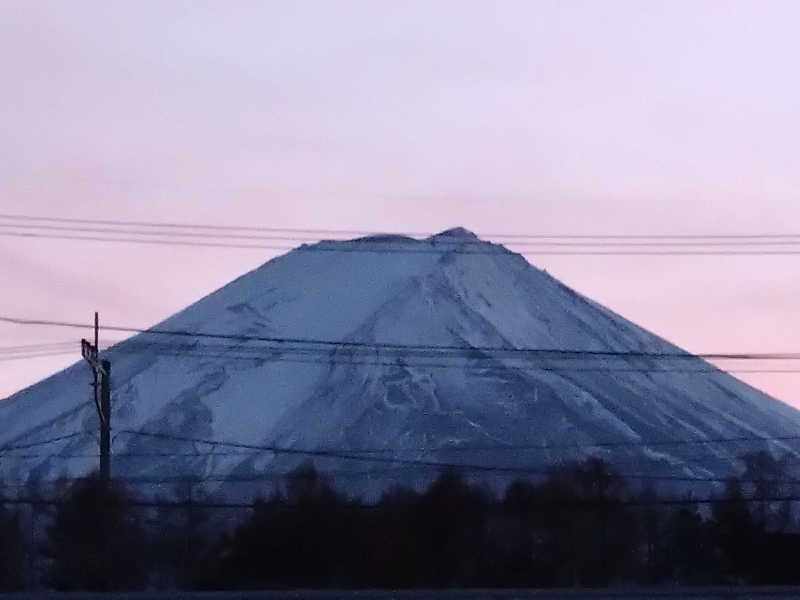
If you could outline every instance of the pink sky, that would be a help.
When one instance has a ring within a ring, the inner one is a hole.
[[[800,79],[798,75],[800,4],[793,2],[372,2],[42,2],[4,1],[0,27],[0,209],[5,213],[311,228],[434,231],[461,225],[478,232],[537,233],[729,233],[800,232]],[[800,256],[616,257],[528,257],[570,285],[647,328],[694,352],[800,351]],[[98,309],[105,323],[149,326],[271,257],[270,251],[156,247],[0,237],[0,314],[85,321]],[[1,398],[80,358],[76,356],[0,362]],[[0,324],[0,346],[80,338],[81,332]],[[800,407],[800,374],[759,374],[742,378]]]

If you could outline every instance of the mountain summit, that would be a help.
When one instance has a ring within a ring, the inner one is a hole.
[[[429,240],[445,240],[450,239],[467,241],[472,242],[478,242],[480,241],[477,235],[470,231],[462,227],[456,227],[441,232],[430,237]]]
[[[785,437],[800,434],[800,414],[577,293],[502,246],[484,242],[465,229],[454,228],[422,240],[390,235],[304,245],[260,266],[147,331],[118,344],[103,354],[112,362],[113,468],[115,476],[164,483],[190,476],[230,494],[249,494],[264,489],[263,481],[311,458],[352,492],[378,491],[393,483],[424,483],[436,474],[436,464],[462,465],[490,481],[592,455],[608,459],[623,473],[646,477],[713,479],[738,471],[744,453],[763,448],[777,455],[799,454]],[[97,418],[89,396],[90,373],[86,364],[80,363],[0,402],[0,446],[7,446],[0,462],[0,477],[17,481],[50,481],[62,474],[80,475],[95,467]]]

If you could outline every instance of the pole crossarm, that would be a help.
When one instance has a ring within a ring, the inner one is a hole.
[[[107,375],[101,361],[98,356],[98,348],[87,340],[82,338],[81,343],[81,350],[82,356],[90,365],[98,375]]]

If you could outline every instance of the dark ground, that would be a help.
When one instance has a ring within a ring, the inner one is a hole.
[[[0,594],[0,600],[24,599],[39,600],[97,600],[104,598],[123,600],[161,600],[172,599],[195,600],[224,600],[233,599],[254,600],[303,599],[320,600],[419,600],[428,598],[445,600],[480,599],[514,600],[519,599],[552,600],[564,598],[578,600],[609,600],[690,598],[694,600],[736,599],[741,600],[751,599],[767,600],[791,598],[800,598],[800,587],[717,587],[695,588],[673,587],[602,590],[576,590],[572,589],[540,590],[482,590],[478,589],[462,590],[455,589],[439,590],[403,590],[399,591],[383,590],[336,591],[294,590],[251,592],[180,592],[102,593],[34,593]]]

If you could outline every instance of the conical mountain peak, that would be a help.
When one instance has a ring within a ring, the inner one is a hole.
[[[421,240],[392,235],[324,242],[276,258],[205,297],[159,325],[158,330],[119,343],[105,352],[112,365],[113,427],[129,432],[115,441],[115,451],[127,457],[114,466],[119,477],[208,478],[206,489],[237,497],[264,492],[262,478],[277,477],[311,456],[320,469],[338,473],[351,494],[380,493],[392,484],[417,485],[431,477],[430,463],[473,465],[488,472],[495,468],[540,470],[598,453],[611,463],[649,476],[719,478],[738,473],[742,448],[736,444],[694,446],[688,459],[683,444],[723,438],[753,439],[747,450],[761,449],[796,461],[800,451],[776,440],[800,433],[800,414],[691,355],[676,361],[680,349],[565,287],[515,255],[459,226]],[[64,463],[58,455],[70,455],[70,473],[86,473],[95,467],[92,435],[83,435],[95,421],[95,409],[86,394],[92,376],[85,364],[78,364],[0,403],[0,445],[57,440],[33,455],[7,456],[0,463],[0,479],[27,473],[45,480],[58,478]],[[233,440],[265,451],[246,455],[191,457],[185,451],[189,440]],[[381,460],[324,457],[316,450],[333,448],[349,458],[357,448],[380,451]],[[153,460],[146,432],[166,436],[158,452],[173,454],[169,461]],[[386,457],[421,460],[420,469],[387,468]],[[500,470],[492,475],[498,486],[504,481]],[[375,478],[359,474],[376,470]]]
[[[447,240],[471,242],[472,241],[480,241],[477,235],[464,227],[459,226],[457,227],[451,228],[434,235],[429,238],[431,240]]]

